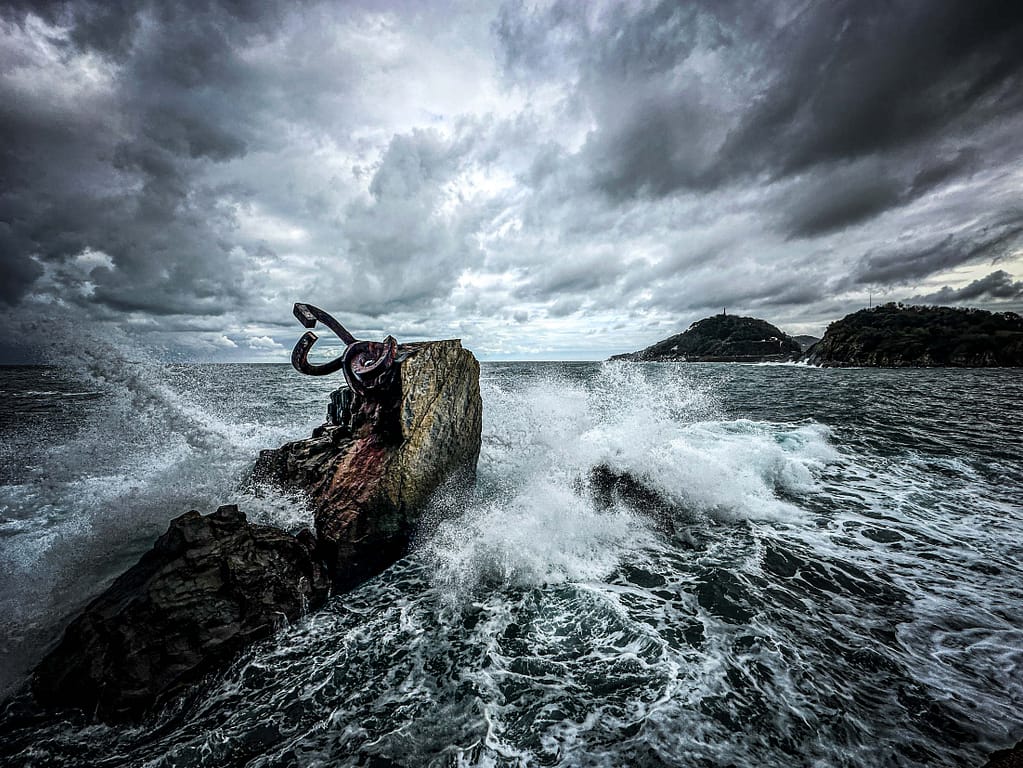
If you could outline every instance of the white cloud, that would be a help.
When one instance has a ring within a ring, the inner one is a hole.
[[[259,350],[274,350],[283,349],[284,346],[268,336],[260,336],[256,337],[251,337],[246,340],[246,343],[249,348]]]

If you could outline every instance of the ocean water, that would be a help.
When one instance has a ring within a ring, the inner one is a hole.
[[[1023,372],[1016,370],[827,370],[789,365],[534,363],[483,364],[484,432],[476,493],[467,507],[440,493],[425,515],[412,552],[387,572],[252,648],[226,671],[199,684],[191,697],[137,725],[111,727],[76,718],[27,717],[17,691],[74,613],[146,550],[174,515],[236,501],[255,520],[298,529],[311,517],[302,500],[251,487],[246,475],[259,449],[304,436],[321,420],[332,379],[304,378],[285,365],[149,365],[94,357],[72,368],[0,368],[0,697],[0,765],[108,766],[980,766],[988,753],[1023,737]],[[586,489],[587,474],[599,463],[634,475],[665,499],[656,515],[623,506],[600,508]]]

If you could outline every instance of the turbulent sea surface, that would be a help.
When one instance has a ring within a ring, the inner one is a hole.
[[[287,366],[198,366],[106,365],[96,359],[75,370],[0,368],[0,691],[8,703],[0,715],[0,764],[14,766],[820,766],[980,766],[989,752],[1023,738],[1023,374],[1017,370],[826,370],[792,366],[557,363],[483,364],[484,439],[474,500],[465,508],[441,496],[427,513],[411,554],[384,574],[253,648],[175,707],[133,727],[26,716],[17,690],[75,612],[145,551],[175,515],[237,501],[250,518],[294,529],[310,522],[300,500],[249,486],[246,475],[258,451],[306,435],[320,421],[332,381],[302,377]],[[599,508],[585,488],[586,476],[600,462],[631,473],[662,495],[671,511],[654,517],[626,507]]]

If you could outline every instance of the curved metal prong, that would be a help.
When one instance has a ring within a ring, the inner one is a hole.
[[[315,327],[317,321],[321,322],[338,336],[347,346],[337,358],[321,364],[311,363],[308,359],[309,352],[318,339],[315,333],[308,331],[298,340],[292,354],[292,363],[296,370],[307,375],[322,376],[342,369],[346,380],[353,393],[361,397],[367,397],[373,394],[389,391],[394,382],[397,370],[396,363],[400,363],[410,352],[399,355],[397,340],[392,336],[387,336],[383,342],[359,341],[340,323],[328,313],[317,307],[303,302],[294,303],[293,313],[306,329]]]
[[[296,318],[307,328],[313,328],[317,319],[337,335],[346,345],[355,344],[357,340],[344,326],[328,313],[321,309],[310,304],[299,302],[294,305],[293,312]]]
[[[296,370],[307,375],[319,376],[333,373],[342,368],[344,361],[344,354],[328,362],[321,364],[315,364],[308,361],[308,354],[314,343],[318,340],[318,336],[312,331],[307,331],[298,341],[292,353],[292,363]]]
[[[309,328],[315,327],[316,319],[310,310],[308,305],[304,303],[294,303],[293,312],[294,315],[304,327]]]

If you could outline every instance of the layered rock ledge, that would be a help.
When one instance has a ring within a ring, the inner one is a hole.
[[[331,590],[343,591],[382,571],[406,553],[420,513],[441,483],[467,488],[474,477],[481,444],[482,416],[478,361],[456,340],[401,345],[402,360],[390,386],[356,401],[350,428],[322,426],[311,436],[261,453],[253,473],[257,479],[306,494],[314,512],[316,535],[305,529],[295,536],[276,528],[251,524],[235,505],[227,505],[206,517],[193,510],[175,519],[149,552],[85,609],[70,625],[60,643],[36,668],[31,685],[36,702],[49,709],[79,709],[106,721],[134,719],[175,696],[208,673],[218,670],[249,644],[322,604]]]
[[[327,572],[315,554],[315,541],[307,529],[296,537],[275,528],[250,524],[236,506],[228,505],[205,517],[193,510],[177,518],[138,563],[123,574],[68,627],[60,644],[37,667],[32,685],[37,702],[55,709],[79,708],[104,720],[127,719],[169,698],[231,658],[252,641],[268,636],[277,625],[298,619],[307,609],[319,607],[328,594]]]

